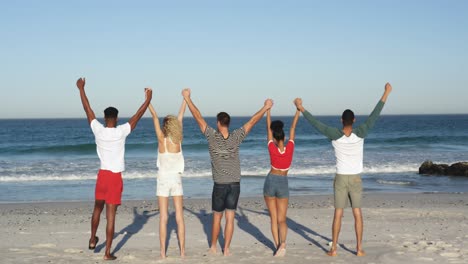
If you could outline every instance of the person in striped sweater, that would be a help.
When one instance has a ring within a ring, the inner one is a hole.
[[[233,236],[235,212],[236,210],[240,192],[240,181],[241,175],[239,153],[239,146],[257,122],[263,117],[267,110],[271,108],[273,104],[272,100],[268,99],[264,102],[264,106],[246,123],[241,127],[229,132],[230,118],[229,114],[221,111],[217,116],[217,129],[210,127],[203,118],[200,112],[191,99],[191,93],[190,89],[183,89],[182,94],[192,114],[199,126],[201,131],[207,139],[211,161],[212,169],[212,173],[214,184],[212,194],[212,203],[213,217],[211,247],[210,246],[209,253],[217,253],[217,242],[221,225],[221,221],[225,212],[226,218],[225,231],[224,235],[225,243],[223,249],[224,256],[230,256],[230,244]]]

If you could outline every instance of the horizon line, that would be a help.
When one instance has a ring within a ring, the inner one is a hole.
[[[70,119],[87,119],[86,115],[85,117],[17,117],[19,118],[11,117],[6,118],[0,117],[0,120],[43,120],[47,119],[51,120]],[[427,113],[423,114],[383,114],[379,116],[444,116],[448,116],[453,115],[451,116],[462,115],[468,115],[468,113]],[[319,114],[313,116],[322,117],[335,117],[341,115],[325,114]],[[252,117],[249,115],[231,115],[231,117]],[[279,117],[292,117],[295,115],[273,115]],[[216,114],[215,116],[210,115],[208,116],[204,116],[204,118],[216,118]],[[120,119],[128,119],[132,116],[127,117],[125,116],[123,117],[117,117]],[[145,118],[151,119],[152,117],[145,116],[140,119],[147,119]],[[184,118],[193,118],[193,116],[184,116]],[[97,117],[97,119],[102,119],[105,117]],[[358,116],[369,116],[367,115],[355,115]],[[162,116],[158,118],[164,118]]]

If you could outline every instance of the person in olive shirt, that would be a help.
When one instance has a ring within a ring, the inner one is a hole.
[[[209,251],[212,253],[217,253],[217,242],[220,230],[221,222],[225,211],[226,217],[225,232],[224,236],[225,240],[225,244],[223,250],[224,256],[229,256],[230,252],[229,248],[233,236],[235,212],[240,194],[240,179],[241,175],[239,155],[239,146],[256,123],[263,117],[267,110],[271,108],[273,104],[272,100],[268,99],[264,102],[264,106],[246,123],[241,127],[231,132],[229,131],[230,117],[226,112],[220,112],[217,116],[217,129],[208,126],[198,109],[192,101],[190,97],[191,93],[190,89],[183,89],[182,94],[192,114],[199,126],[201,131],[207,139],[211,161],[213,179],[214,183],[212,195],[212,203],[213,217],[211,247]]]
[[[334,205],[335,209],[332,230],[332,245],[327,255],[336,257],[337,253],[338,238],[341,227],[341,221],[343,214],[343,210],[349,201],[352,207],[355,223],[356,241],[357,239],[356,252],[357,257],[366,255],[362,248],[363,223],[361,207],[362,193],[362,182],[360,174],[363,172],[363,153],[364,139],[377,120],[392,89],[391,85],[387,82],[383,95],[368,118],[365,123],[356,128],[352,128],[355,121],[354,113],[348,109],[343,112],[341,121],[343,125],[342,129],[331,127],[324,124],[318,120],[303,107],[301,98],[297,98],[293,101],[298,110],[302,112],[304,116],[318,131],[331,140],[335,151],[337,173],[334,180]]]

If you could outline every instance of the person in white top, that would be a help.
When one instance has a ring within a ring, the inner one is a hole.
[[[363,221],[361,208],[362,192],[362,185],[361,174],[363,170],[363,164],[364,140],[368,133],[373,127],[381,112],[388,97],[392,90],[392,86],[388,83],[386,83],[383,95],[370,115],[364,123],[357,127],[353,127],[356,120],[353,111],[348,109],[343,112],[341,120],[343,125],[342,129],[328,126],[321,122],[302,106],[302,98],[296,98],[294,102],[298,110],[302,112],[305,118],[321,133],[331,140],[333,146],[335,151],[336,163],[336,173],[334,183],[334,205],[335,209],[332,227],[332,246],[327,254],[330,256],[337,256],[338,237],[341,229],[341,221],[343,214],[343,210],[350,201],[355,221],[356,245],[356,256],[366,256],[362,246],[363,228]]]
[[[79,90],[82,104],[96,141],[98,155],[101,163],[97,178],[95,192],[95,203],[91,223],[91,236],[89,240],[88,248],[92,250],[95,249],[99,239],[96,234],[99,225],[101,212],[103,211],[104,205],[106,205],[106,216],[107,220],[106,233],[106,247],[104,260],[114,260],[117,258],[110,252],[114,235],[115,223],[115,219],[117,208],[121,203],[121,198],[123,187],[121,172],[125,170],[124,158],[126,137],[134,130],[138,122],[145,112],[152,98],[152,90],[148,88],[144,89],[145,96],[145,100],[134,116],[125,124],[117,126],[118,118],[118,110],[113,107],[109,107],[104,110],[105,127],[98,121],[89,103],[85,90],[85,78],[79,78],[76,83]]]
[[[158,169],[157,184],[157,193],[160,217],[159,227],[160,249],[160,255],[162,259],[166,258],[166,245],[168,214],[168,197],[173,196],[174,205],[176,212],[177,233],[179,242],[180,256],[185,258],[185,227],[183,213],[183,192],[181,176],[184,171],[184,159],[182,153],[181,145],[183,138],[183,118],[187,103],[183,100],[177,117],[170,115],[164,117],[162,129],[157,114],[153,106],[150,103],[149,108],[152,116],[158,143],[158,152],[157,165]]]

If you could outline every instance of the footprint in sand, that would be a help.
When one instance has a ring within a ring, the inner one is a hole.
[[[431,242],[423,241],[419,241],[417,244],[419,248],[423,249],[424,248],[433,243]]]
[[[47,243],[43,244],[37,244],[30,247],[34,248],[55,248],[56,246],[55,244]]]
[[[413,242],[408,241],[404,241],[406,242],[403,242],[403,246],[409,246],[413,244]]]
[[[70,249],[65,249],[64,252],[67,253],[80,253],[84,252],[82,250],[69,248]]]
[[[437,241],[436,243],[435,241],[435,245],[438,247],[442,247],[440,248],[445,247],[451,247],[451,245],[446,243],[443,241]]]
[[[440,249],[434,246],[428,246],[426,249],[426,251],[430,251],[433,252],[438,250]]]
[[[456,258],[460,257],[460,254],[455,252],[444,252],[440,254],[442,257],[451,258]]]
[[[128,256],[124,256],[120,259],[125,260],[134,260],[137,258],[135,256],[131,255],[126,255]]]
[[[433,258],[425,257],[419,257],[418,260],[425,261],[434,261],[434,259]]]

